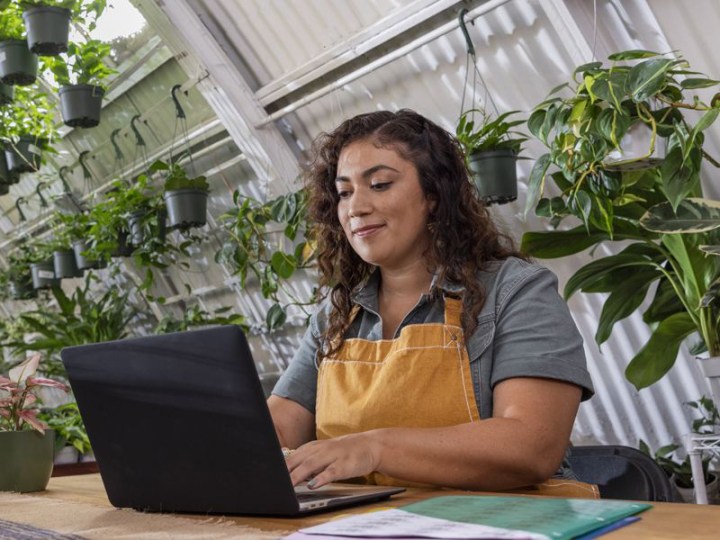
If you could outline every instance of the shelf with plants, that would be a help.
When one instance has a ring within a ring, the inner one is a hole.
[[[569,279],[564,292],[566,299],[578,291],[609,294],[602,310],[595,339],[600,345],[610,337],[614,324],[642,308],[644,320],[653,330],[648,342],[631,358],[625,377],[639,389],[651,385],[663,377],[675,363],[682,340],[696,333],[701,338],[692,349],[696,355],[709,350],[711,357],[720,354],[720,312],[718,304],[720,258],[712,255],[720,241],[718,202],[704,199],[700,179],[701,165],[705,162],[717,168],[718,163],[704,148],[704,131],[714,123],[720,111],[720,100],[717,96],[706,104],[697,94],[697,89],[714,87],[718,81],[692,71],[685,60],[646,51],[626,51],[610,56],[610,66],[597,62],[577,67],[573,81],[557,89],[530,116],[527,127],[549,150],[537,160],[530,174],[526,211],[535,205],[535,213],[557,227],[567,219],[579,224],[564,230],[528,232],[522,237],[522,250],[542,259],[568,256],[605,242],[626,242],[618,254],[598,258],[578,271]],[[634,126],[649,135],[643,151],[633,155],[625,151],[625,143]],[[667,154],[658,159],[656,150],[662,142]],[[569,97],[555,95],[567,88]],[[643,303],[649,294],[652,302]]]

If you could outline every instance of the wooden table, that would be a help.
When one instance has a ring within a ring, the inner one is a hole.
[[[658,540],[667,539],[718,540],[720,536],[720,506],[713,506],[671,503],[653,503],[654,507],[641,514],[641,521],[603,536],[609,540],[619,539],[638,540],[649,539]],[[94,504],[94,505],[110,507],[99,473],[86,475],[52,478],[46,492],[33,494],[33,495]],[[324,513],[302,518],[234,517],[226,518],[238,523],[266,531],[287,531],[321,523],[326,521],[335,515],[366,511],[372,504],[358,507],[341,509],[335,512]],[[390,500],[375,504],[380,507],[398,506],[440,495],[467,495],[469,492],[410,489],[405,493],[393,496]],[[208,516],[198,516],[199,520]]]

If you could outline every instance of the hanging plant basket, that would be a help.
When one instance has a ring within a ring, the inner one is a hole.
[[[8,41],[0,42],[0,82],[9,85],[27,86],[32,84],[36,81],[38,66],[38,60],[37,55],[29,51],[26,41],[20,40],[10,40]]]
[[[90,259],[84,256],[83,253],[88,250],[88,243],[84,240],[77,240],[72,243],[76,266],[80,271],[85,270],[102,268],[107,266],[100,261]]]
[[[75,254],[73,250],[62,250],[58,251],[55,251],[53,255],[54,261],[54,273],[56,278],[71,278],[80,277],[83,275],[83,271],[79,269],[76,263]]]
[[[49,288],[60,284],[60,280],[55,278],[54,265],[53,259],[38,263],[33,263],[30,265],[32,277],[32,284],[35,289],[42,289]]]
[[[29,273],[25,276],[19,277],[8,281],[8,292],[11,298],[15,300],[26,300],[38,297],[37,296],[37,292],[33,287],[32,278]]]
[[[26,8],[23,14],[27,35],[27,46],[31,52],[41,56],[55,56],[68,50],[69,25],[71,13],[69,9],[51,6],[38,6]]]
[[[5,149],[5,154],[8,170],[12,173],[36,172],[40,168],[41,160],[42,148],[44,141],[35,137],[26,135],[21,137],[16,143],[7,143]]]
[[[134,250],[133,246],[129,243],[129,233],[123,230],[118,233],[118,242],[117,249],[112,253],[111,257],[128,257],[132,256]]]
[[[97,126],[100,120],[102,101],[105,92],[103,88],[91,85],[73,85],[61,87],[59,91],[61,110],[64,123],[69,126],[74,127],[88,128]]]
[[[506,149],[479,152],[471,154],[468,159],[468,165],[472,175],[473,182],[481,198],[488,204],[501,204],[517,200],[517,171],[516,167],[517,155],[514,151]]]
[[[12,86],[0,83],[0,106],[9,104],[13,102],[14,98],[14,87]]]
[[[35,430],[7,431],[0,432],[0,464],[2,464],[2,473],[0,477],[0,491],[27,492],[41,491],[45,489],[52,473],[53,465],[55,431],[48,428],[43,435]]]
[[[181,189],[165,192],[164,197],[169,218],[169,224],[170,228],[184,229],[204,226],[207,220],[207,207],[208,191],[200,189]]]

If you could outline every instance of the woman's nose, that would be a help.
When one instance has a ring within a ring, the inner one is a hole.
[[[367,193],[361,189],[357,189],[351,195],[348,202],[348,214],[352,217],[356,217],[366,215],[372,211],[371,203]]]

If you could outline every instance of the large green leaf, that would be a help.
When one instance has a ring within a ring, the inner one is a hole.
[[[621,268],[632,267],[656,267],[660,257],[658,250],[645,244],[633,244],[618,254],[609,256],[590,262],[582,267],[568,280],[563,293],[566,300],[576,292],[591,286],[609,273]]]
[[[676,208],[687,195],[691,193],[699,181],[699,176],[690,161],[684,159],[682,148],[678,146],[669,151],[660,168],[661,172],[663,188],[673,208]]]
[[[549,259],[562,257],[580,252],[604,240],[609,239],[609,234],[598,232],[589,235],[583,226],[565,231],[527,232],[523,234],[521,242],[521,251],[539,258]]]
[[[658,323],[670,316],[677,313],[685,312],[685,308],[667,277],[660,280],[655,292],[654,297],[649,307],[643,314],[643,321],[649,325],[654,323]]]
[[[670,202],[658,204],[649,209],[639,222],[646,230],[663,233],[697,233],[709,231],[720,227],[720,201],[696,198],[687,198],[680,202],[674,213]]]
[[[615,110],[622,111],[622,102],[625,98],[626,92],[626,87],[629,71],[625,69],[616,69],[598,78],[593,86],[593,93],[599,98],[612,105]]]
[[[685,235],[675,234],[665,234],[662,238],[662,244],[668,249],[678,268],[677,275],[682,286],[687,306],[698,306],[703,292],[705,288],[706,272],[709,261],[697,247],[692,245],[692,239]]]
[[[662,378],[673,366],[678,354],[679,348],[683,340],[697,329],[691,317],[686,313],[678,313],[667,318],[660,323],[646,344],[631,361],[625,372],[626,377],[638,390],[650,386]]]
[[[604,303],[595,337],[596,342],[600,345],[609,338],[613,327],[616,322],[632,314],[641,304],[645,298],[650,285],[663,274],[653,267],[645,270],[635,272],[632,276],[622,282],[618,283],[616,288],[608,297]]]
[[[648,58],[659,56],[661,54],[653,51],[638,49],[634,49],[611,54],[608,57],[609,60],[614,61],[632,60]]]
[[[667,71],[678,62],[676,60],[661,58],[654,58],[640,63],[631,68],[627,80],[627,88],[633,100],[637,102],[645,101],[656,94],[663,89],[667,82],[665,78]]]
[[[720,81],[715,80],[707,78],[686,78],[679,84],[685,89],[693,89],[704,88],[714,86],[720,83]]]

